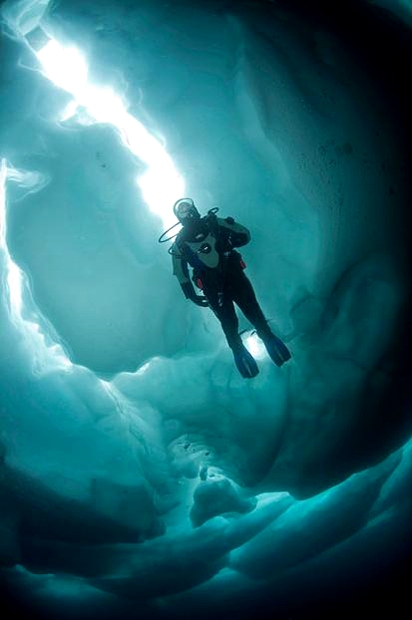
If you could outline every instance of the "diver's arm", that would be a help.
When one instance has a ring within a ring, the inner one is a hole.
[[[205,307],[209,305],[206,298],[202,295],[198,295],[196,294],[192,283],[190,279],[186,260],[182,257],[178,249],[174,244],[172,251],[172,257],[173,273],[177,278],[186,299],[188,299],[197,305]]]
[[[250,232],[247,228],[242,225],[238,223],[231,217],[224,218],[217,218],[217,223],[220,228],[223,229],[223,232],[228,238],[232,247],[240,247],[245,245],[250,242],[251,237]]]
[[[171,251],[172,259],[173,275],[175,275],[181,285],[185,283],[190,283],[190,279],[188,271],[187,261],[182,256],[180,248],[174,244]]]
[[[197,305],[205,307],[210,306],[205,296],[201,295],[197,295],[194,290],[192,283],[189,281],[180,284],[184,295],[188,299]]]

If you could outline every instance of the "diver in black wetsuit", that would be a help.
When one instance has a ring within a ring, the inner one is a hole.
[[[184,198],[177,201],[173,207],[174,212],[182,226],[170,251],[173,262],[173,273],[178,279],[185,296],[199,306],[209,306],[220,321],[228,343],[233,352],[236,365],[243,377],[251,378],[257,375],[259,371],[255,360],[244,346],[238,331],[238,320],[234,306],[235,302],[256,329],[274,363],[279,367],[292,356],[284,343],[272,333],[258,303],[251,283],[244,273],[245,266],[239,253],[234,249],[247,244],[250,240],[250,231],[230,217],[218,218],[212,210],[204,217],[200,216],[192,199]],[[192,282],[202,291],[202,295],[196,294]],[[188,266],[192,267],[192,277],[190,277]]]

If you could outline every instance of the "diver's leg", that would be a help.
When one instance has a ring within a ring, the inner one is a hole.
[[[276,365],[280,366],[291,358],[290,352],[281,339],[274,335],[269,326],[258,303],[253,287],[250,281],[242,271],[235,274],[232,280],[233,292],[233,298],[245,316],[252,324],[256,329],[258,335],[262,340],[269,355]]]
[[[214,288],[208,286],[205,282],[203,290],[211,308],[219,320],[226,337],[229,346],[232,350],[236,365],[241,375],[245,378],[252,378],[258,374],[259,370],[254,358],[244,346],[238,331],[238,319],[233,302],[225,288],[219,292]]]
[[[243,272],[237,269],[232,269],[229,275],[232,292],[232,297],[234,301],[239,307],[245,316],[256,329],[259,334],[271,334],[271,331],[267,323],[267,321],[259,305],[252,285],[250,281]]]
[[[207,299],[212,310],[219,320],[227,340],[230,347],[236,346],[240,338],[238,334],[238,319],[233,302],[224,292],[218,290],[214,287],[205,282],[204,285],[203,292]]]

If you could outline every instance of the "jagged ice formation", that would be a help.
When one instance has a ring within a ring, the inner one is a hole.
[[[409,79],[411,63],[410,10],[407,2],[337,2],[259,1],[90,1],[8,0],[1,5],[0,150],[0,573],[3,600],[28,614],[56,618],[286,617],[318,617],[334,608],[351,610],[364,597],[379,604],[394,586],[393,605],[402,594],[399,580],[411,551],[412,461],[410,371],[410,183]],[[251,229],[252,241],[242,252],[265,314],[292,352],[292,360],[279,369],[268,358],[244,317],[240,316],[244,341],[259,362],[260,374],[250,382],[240,378],[214,315],[185,301],[171,273],[170,255],[156,240],[174,221],[172,203],[183,195],[192,196],[202,213],[215,206]]]

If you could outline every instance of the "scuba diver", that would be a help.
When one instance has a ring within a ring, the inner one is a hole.
[[[240,254],[234,249],[246,245],[250,240],[250,231],[236,222],[232,217],[220,218],[216,216],[217,208],[211,209],[206,216],[201,217],[192,198],[181,198],[174,204],[173,211],[182,227],[169,251],[172,256],[173,274],[177,277],[185,297],[199,306],[211,308],[220,322],[240,374],[245,378],[253,378],[258,374],[259,370],[254,358],[244,345],[238,331],[238,319],[234,306],[235,302],[245,316],[255,328],[273,362],[279,367],[292,357],[286,346],[270,329],[256,298],[251,282],[244,273],[245,265]],[[197,294],[194,289],[193,282],[202,294]],[[193,270],[190,278],[188,266]]]

